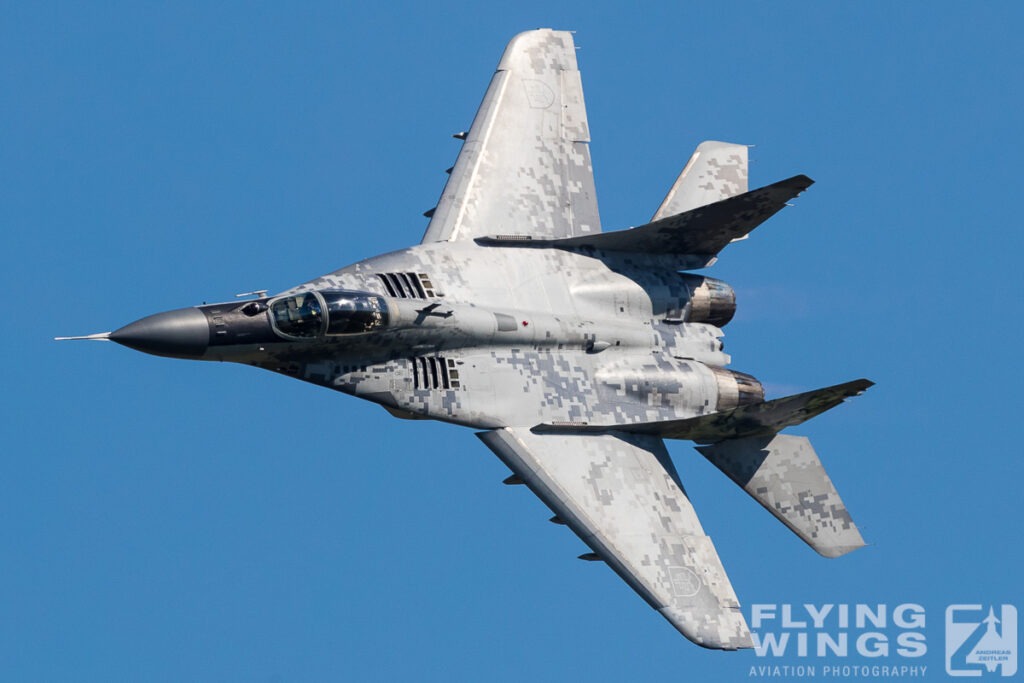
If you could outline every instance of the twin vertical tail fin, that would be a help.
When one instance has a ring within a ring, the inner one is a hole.
[[[825,557],[837,557],[863,546],[864,542],[832,482],[807,438],[773,433],[765,435],[725,438],[710,445],[698,446],[697,450],[816,551]],[[708,140],[699,145],[652,219],[651,223],[746,193],[748,189],[748,150],[746,146]],[[775,430],[797,418],[808,419],[816,408],[827,409],[845,397],[846,390],[825,390],[803,400],[785,401],[774,410],[760,411],[760,416],[775,415]],[[728,421],[743,422],[742,414]],[[858,385],[846,389],[863,389]]]
[[[653,222],[741,194],[748,191],[748,146],[716,141],[705,141],[699,145],[688,161],[651,220]]]
[[[801,436],[775,434],[726,440],[708,446],[698,446],[697,450],[786,526],[822,556],[834,558],[865,546],[861,535],[808,439]]]

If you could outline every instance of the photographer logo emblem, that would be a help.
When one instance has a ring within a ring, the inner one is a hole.
[[[999,675],[1005,677],[1014,675],[1017,670],[1017,611],[1013,605],[977,605],[950,605],[946,611],[946,672],[952,676],[986,676]]]

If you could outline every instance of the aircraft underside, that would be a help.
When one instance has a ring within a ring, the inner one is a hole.
[[[729,369],[721,338],[738,305],[728,284],[694,272],[714,263],[724,248],[745,237],[813,183],[801,175],[749,191],[747,146],[710,140],[699,145],[648,224],[626,230],[602,231],[589,153],[590,136],[572,33],[542,29],[519,34],[508,44],[470,130],[455,136],[465,141],[419,246],[364,260],[273,296],[185,308],[148,316],[114,331],[75,338],[107,340],[158,356],[239,363],[277,372],[380,404],[397,417],[439,420],[482,430],[477,436],[513,471],[506,483],[527,485],[590,549],[580,559],[603,561],[687,638],[704,647],[731,650],[753,646],[750,633],[714,545],[704,532],[665,447],[664,439],[692,440],[700,453],[822,556],[835,557],[864,546],[863,539],[808,439],[781,433],[866,390],[872,383],[863,379],[768,401],[755,377]]]

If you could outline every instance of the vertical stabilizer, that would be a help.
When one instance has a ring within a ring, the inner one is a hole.
[[[748,147],[743,145],[714,141],[705,141],[698,146],[650,222],[681,213],[747,192],[748,188]]]
[[[726,440],[707,446],[696,447],[702,454],[816,551],[826,557],[837,557],[862,547],[865,543],[807,437],[775,434]]]

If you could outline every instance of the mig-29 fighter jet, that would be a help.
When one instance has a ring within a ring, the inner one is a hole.
[[[551,521],[568,526],[591,549],[580,558],[603,561],[688,639],[704,647],[730,650],[752,646],[750,632],[711,539],[705,534],[664,445],[664,438],[695,441],[697,450],[820,554],[833,558],[863,546],[863,540],[807,438],[779,433],[835,406],[873,384],[863,379],[767,402],[756,378],[730,369],[720,339],[735,310],[735,294],[726,283],[691,272],[712,264],[721,250],[752,231],[813,182],[801,175],[748,192],[746,146],[717,142],[700,144],[648,225],[602,233],[588,148],[589,132],[572,34],[543,29],[519,34],[508,44],[469,131],[445,186],[420,245],[358,262],[274,296],[157,313],[114,331],[83,338],[110,340],[147,353],[179,358],[238,362],[284,374],[375,402],[397,417],[439,420],[480,430],[476,435],[513,471],[506,484],[524,484],[554,512]]]

